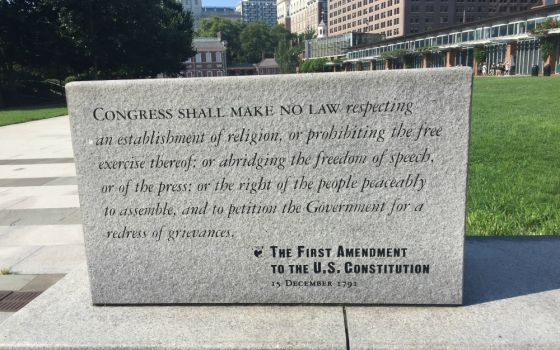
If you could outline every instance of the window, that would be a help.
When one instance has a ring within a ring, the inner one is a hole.
[[[393,33],[394,35],[398,35],[399,33],[399,29],[397,28],[395,29],[394,29]]]
[[[216,52],[216,62],[221,63],[222,61],[222,56],[221,52]]]
[[[199,53],[197,53],[195,57],[195,61],[196,63],[200,63],[201,61],[201,54]]]
[[[208,77],[212,77],[213,73],[212,75],[212,71],[208,71],[207,74]]]
[[[397,25],[399,24],[400,20],[399,18],[395,18],[394,20],[394,24]]]

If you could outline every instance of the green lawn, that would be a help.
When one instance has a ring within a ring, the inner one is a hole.
[[[43,119],[67,114],[67,109],[65,105],[50,105],[48,106],[42,106],[24,107],[5,109],[0,109],[0,126],[8,125],[18,123],[34,120]]]
[[[467,235],[527,235],[560,234],[560,78],[513,77],[503,78],[479,78],[474,80],[473,105],[469,173]],[[67,114],[66,106],[50,106],[0,110],[0,126],[15,123]]]
[[[560,78],[513,77],[501,78],[475,78],[473,92],[473,109],[471,125],[471,143],[469,165],[468,210],[467,235],[529,235],[560,234]]]

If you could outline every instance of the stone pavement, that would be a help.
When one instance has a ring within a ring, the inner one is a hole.
[[[0,322],[10,315],[15,310],[57,281],[67,273],[85,262],[82,231],[80,223],[78,195],[70,134],[68,116],[0,127],[0,269],[11,269],[14,275],[0,275],[0,291],[11,292],[0,295]]]
[[[560,349],[560,237],[491,238],[467,238],[465,246],[465,281],[463,306],[425,306],[249,305],[232,305],[104,306],[92,306],[88,279],[85,269],[76,270],[4,322],[0,328],[0,349],[177,349],[461,349]]]
[[[85,349],[169,349],[229,348],[236,349],[560,349],[560,237],[467,238],[465,246],[465,267],[464,306],[451,307],[401,306],[282,306],[275,305],[199,306],[130,306],[92,307],[87,279],[75,175],[67,117],[60,117],[0,128],[0,268],[10,268],[17,274],[0,276],[0,309],[15,310],[36,297],[28,306],[15,313],[0,313],[0,349],[76,348]],[[71,274],[41,295],[37,296],[71,270]]]

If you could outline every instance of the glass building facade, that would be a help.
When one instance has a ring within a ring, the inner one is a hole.
[[[306,40],[305,45],[305,59],[311,58],[343,56],[353,47],[357,46],[368,45],[380,42],[384,37],[380,34],[352,32],[345,34],[329,37],[310,39],[312,40]]]
[[[474,48],[481,48],[487,53],[486,63],[488,67],[506,63],[512,66],[512,74],[529,75],[533,66],[537,65],[542,73],[543,59],[539,47],[541,36],[532,34],[532,30],[549,18],[560,21],[560,5],[554,5],[543,8],[505,17],[491,19],[467,25],[455,26],[442,30],[405,37],[351,49],[347,54],[345,61],[349,67],[366,66],[376,69],[396,68],[406,65],[410,68],[457,66],[474,66]],[[560,53],[560,29],[556,29],[548,31],[548,38],[552,39],[556,53]],[[384,62],[391,52],[397,51],[407,52],[406,58],[389,58],[392,62],[388,65]],[[551,65],[556,70],[560,73],[560,54],[556,54]]]

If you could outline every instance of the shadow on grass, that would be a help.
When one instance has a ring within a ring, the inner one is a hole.
[[[465,269],[464,292],[464,305],[472,305],[552,290],[560,289],[560,237],[544,236],[531,237],[467,237],[465,244]]]

